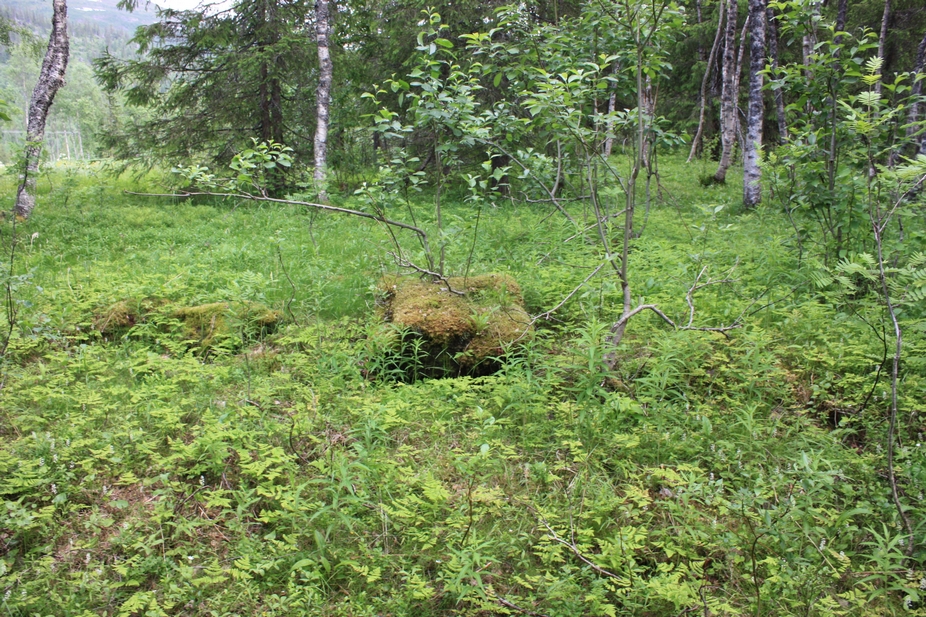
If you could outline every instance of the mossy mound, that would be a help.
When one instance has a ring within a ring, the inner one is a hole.
[[[251,340],[274,329],[282,320],[282,313],[257,303],[243,302],[218,302],[181,308],[174,311],[173,315],[184,323],[183,332],[185,339],[195,341],[201,348],[208,348],[220,341],[226,341],[240,335],[246,340]]]
[[[148,316],[167,303],[163,300],[154,298],[131,298],[121,300],[98,311],[93,317],[93,328],[107,338],[123,334],[135,325],[147,321]]]
[[[454,293],[443,281],[433,282],[407,277],[384,280],[384,318],[405,334],[404,341],[415,340],[416,361],[423,363],[424,373],[432,375],[482,375],[492,373],[499,368],[497,359],[514,345],[528,337],[532,331],[531,320],[524,307],[520,288],[514,279],[505,274],[488,274],[479,276],[448,278],[449,286],[462,294]]]
[[[283,319],[282,313],[258,303],[246,302],[217,302],[200,305],[179,307],[164,300],[147,298],[121,300],[99,311],[93,318],[94,328],[107,338],[125,334],[134,326],[144,323],[152,324],[158,332],[173,334],[185,341],[193,342],[202,349],[207,349],[221,343],[237,347],[236,341],[240,343],[255,339],[274,330]]]

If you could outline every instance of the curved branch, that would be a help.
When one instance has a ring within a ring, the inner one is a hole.
[[[125,194],[141,196],[182,198],[196,196],[207,196],[236,198],[257,201],[303,206],[314,209],[351,215],[376,221],[388,226],[399,228],[414,232],[419,238],[427,254],[431,255],[426,232],[417,226],[389,219],[381,215],[362,211],[319,203],[285,199],[273,198],[265,196],[245,193],[228,193],[204,191],[173,193],[162,194],[158,193],[143,193],[124,191]]]

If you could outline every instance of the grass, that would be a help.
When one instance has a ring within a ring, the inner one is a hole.
[[[0,401],[0,608],[7,615],[471,615],[536,614],[550,615],[873,615],[922,613],[923,549],[905,561],[902,534],[884,477],[882,381],[875,379],[882,344],[869,326],[805,283],[809,265],[797,261],[783,217],[771,208],[737,213],[735,184],[705,188],[680,160],[663,161],[668,199],[654,205],[645,232],[632,247],[634,298],[657,303],[672,317],[687,321],[686,291],[698,274],[731,281],[704,288],[695,295],[697,323],[724,324],[746,311],[745,327],[729,334],[671,330],[651,315],[633,319],[614,375],[603,371],[603,337],[619,309],[619,289],[607,276],[596,277],[493,376],[408,382],[368,379],[387,353],[373,308],[378,280],[394,271],[385,230],[366,221],[246,203],[177,201],[121,194],[158,189],[158,177],[113,179],[93,170],[62,171],[42,183],[35,218],[17,228],[17,325],[2,370]],[[519,282],[531,313],[556,306],[598,263],[594,250],[543,208],[503,203],[483,211],[469,273],[507,272]],[[94,316],[119,301],[147,297],[180,307],[227,302],[261,303],[288,316],[276,333],[251,335],[205,349],[186,337],[169,310],[112,338],[93,330]],[[915,358],[924,334],[910,329],[911,368],[903,377],[904,439],[896,461],[908,504],[926,481],[926,458],[916,444],[925,377]],[[452,275],[466,271],[475,217],[465,204],[455,203],[445,213],[457,229],[447,254]],[[14,180],[7,175],[0,190],[11,196]],[[417,215],[431,225],[426,201]]]

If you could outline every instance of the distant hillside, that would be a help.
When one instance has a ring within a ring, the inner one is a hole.
[[[118,9],[117,4],[118,0],[68,0],[69,18],[74,34],[79,36],[85,31],[92,36],[103,36],[108,29],[114,31],[123,37],[132,35],[136,27],[155,21],[155,8],[153,4],[147,10],[141,9],[131,13]],[[45,30],[49,27],[52,10],[51,2],[47,0],[3,0],[0,13],[30,27]]]

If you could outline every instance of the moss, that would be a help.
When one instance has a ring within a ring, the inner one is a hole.
[[[194,341],[202,348],[208,348],[221,341],[227,341],[239,335],[245,341],[255,339],[271,331],[283,321],[282,313],[257,303],[245,302],[218,302],[179,308],[165,300],[149,298],[141,299],[128,298],[118,301],[97,312],[93,318],[93,327],[106,337],[112,337],[125,333],[135,325],[151,321],[157,325],[157,330],[166,333],[174,332],[184,340]],[[178,320],[181,325],[177,328]]]
[[[449,278],[450,287],[463,294],[453,293],[444,282],[431,282],[413,278],[392,278],[384,280],[383,291],[384,319],[396,326],[410,337],[421,340],[415,347],[416,355],[420,354],[429,365],[430,374],[484,374],[496,370],[498,366],[495,358],[502,356],[510,346],[524,339],[531,332],[530,318],[524,308],[520,287],[512,277],[502,274],[487,274],[478,276]]]
[[[130,298],[118,301],[98,311],[93,317],[93,327],[105,337],[110,337],[121,334],[138,324],[146,321],[149,315],[165,304],[165,300],[154,298]]]
[[[186,339],[196,341],[202,348],[208,348],[220,341],[229,339],[240,332],[245,340],[256,338],[260,335],[275,328],[282,320],[282,313],[272,310],[261,304],[248,302],[218,302],[181,308],[174,311],[173,315],[184,323],[183,334]]]

